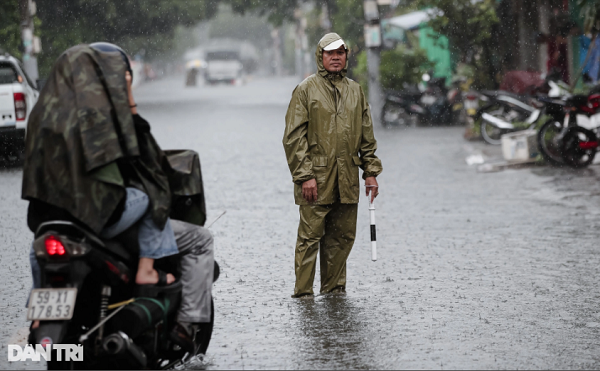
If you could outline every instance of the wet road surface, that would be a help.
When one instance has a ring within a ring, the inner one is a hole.
[[[348,262],[348,293],[344,296],[318,296],[313,299],[293,299],[293,256],[299,211],[293,203],[292,186],[281,143],[285,111],[295,80],[255,80],[242,87],[227,86],[183,88],[183,77],[145,84],[135,91],[141,115],[150,121],[154,134],[162,148],[189,148],[200,152],[210,221],[226,210],[226,214],[211,229],[216,239],[216,257],[222,268],[221,278],[215,285],[216,326],[208,356],[211,369],[310,369],[425,368],[429,369],[482,368],[600,368],[600,245],[597,238],[600,228],[600,166],[578,171],[537,167],[482,174],[465,164],[465,157],[475,150],[498,155],[498,149],[462,140],[462,128],[417,128],[406,130],[374,129],[385,171],[379,178],[381,196],[377,199],[378,262],[370,262],[369,216],[365,196],[361,200],[356,243]],[[25,223],[26,203],[20,200],[20,170],[16,169],[0,172],[1,237],[4,244],[0,258],[0,309],[1,368],[42,368],[43,364],[6,363],[6,345],[23,339],[26,313],[23,306],[31,284],[27,254],[31,237]]]

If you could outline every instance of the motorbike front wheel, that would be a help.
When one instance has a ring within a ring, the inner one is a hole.
[[[559,166],[564,164],[562,152],[562,144],[564,127],[562,123],[554,119],[550,119],[542,125],[538,132],[537,139],[540,152],[545,161],[554,166]]]
[[[481,120],[481,134],[485,142],[492,145],[501,145],[501,135],[511,132],[511,130],[503,129],[498,128],[490,124],[483,120]]]
[[[588,166],[593,162],[596,152],[598,144],[598,139],[594,132],[581,127],[572,127],[567,129],[562,141],[562,153],[564,162],[572,168],[583,168]],[[589,144],[589,146],[583,146],[583,144]]]
[[[501,135],[515,131],[508,129],[501,129],[485,122],[482,118],[483,112],[510,123],[515,122],[522,122],[527,119],[527,115],[523,112],[518,111],[509,105],[501,102],[492,102],[478,110],[474,118],[480,122],[481,135],[488,144],[497,145],[501,145]]]

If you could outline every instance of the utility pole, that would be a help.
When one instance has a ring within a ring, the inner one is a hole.
[[[307,24],[307,21],[304,15],[303,9],[299,5],[295,10],[294,15],[296,22],[295,49],[295,73],[301,82],[305,77],[304,59],[304,48],[303,46],[306,36],[305,32]]]
[[[282,53],[282,46],[283,48],[281,37],[281,30],[278,26],[271,31],[273,43],[273,48],[274,56],[273,60],[274,66],[274,72],[275,76],[280,77],[282,76],[282,60],[283,62]]]
[[[295,41],[296,63],[296,74],[301,82],[312,70],[310,54],[308,52],[308,36],[306,32],[308,21],[305,15],[312,10],[312,3],[300,3],[294,12],[294,16],[296,20],[296,36]]]
[[[36,55],[41,51],[41,44],[39,38],[34,35],[34,25],[33,18],[36,13],[36,5],[34,0],[19,0],[19,5],[21,20],[21,33],[23,45],[23,53],[22,57],[23,67],[25,71],[32,81],[37,81],[39,77],[37,59]]]
[[[364,13],[366,22],[364,26],[365,44],[367,48],[367,56],[369,99],[369,103],[371,107],[371,114],[374,122],[379,123],[381,118],[381,111],[383,107],[383,96],[380,81],[380,57],[382,41],[379,11],[377,1],[373,0],[364,0],[363,5]]]

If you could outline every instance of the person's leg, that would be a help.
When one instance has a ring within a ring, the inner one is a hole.
[[[31,245],[29,256],[30,263],[32,274],[33,285],[32,289],[41,288],[41,270],[38,262],[36,258],[34,249],[33,248],[33,242]]]
[[[162,230],[154,223],[151,213],[148,210],[144,215],[138,225],[139,255],[139,260],[138,269],[136,275],[136,284],[157,284],[159,281],[159,274],[154,268],[154,260],[169,256],[178,254],[178,248],[174,233],[169,218],[167,220]],[[166,284],[170,284],[174,282],[176,277],[169,273],[166,276]]]
[[[179,322],[190,323],[205,323],[210,322],[211,312],[212,289],[214,276],[214,244],[212,235],[208,229],[192,224],[176,220],[171,220],[171,226],[174,232],[181,260],[182,299],[177,318]]]
[[[37,288],[41,288],[41,270],[38,262],[35,256],[35,253],[33,247],[33,242],[31,245],[29,256],[33,282],[32,290]],[[39,327],[40,321],[32,321],[31,329],[35,329]],[[31,295],[28,295],[26,303],[26,309],[28,307],[29,301]]]
[[[321,293],[327,293],[332,291],[337,288],[345,291],[346,281],[346,262],[354,243],[356,232],[356,228],[358,204],[343,204],[339,203],[334,204],[331,211],[327,216],[325,220],[325,232],[321,242],[320,250],[321,284]]]
[[[296,279],[294,291],[294,297],[313,294],[313,285],[315,273],[317,254],[319,247],[319,243],[324,232],[325,218],[330,209],[330,205],[302,205],[299,207],[300,219],[297,240],[295,251],[295,273]]]
[[[104,228],[100,233],[100,237],[106,239],[110,239],[118,235],[129,228],[144,216],[149,206],[149,197],[143,192],[134,188],[126,188],[126,199],[123,212],[119,220],[110,226]]]
[[[32,275],[33,284],[32,285],[32,290],[34,289],[41,288],[41,270],[38,262],[35,256],[35,253],[33,247],[33,242],[31,245],[29,256],[30,264]],[[37,328],[39,325],[39,321],[34,321],[32,324],[32,328]],[[28,307],[30,296],[30,293],[27,297],[27,299],[25,307]],[[31,289],[30,292],[31,294]]]

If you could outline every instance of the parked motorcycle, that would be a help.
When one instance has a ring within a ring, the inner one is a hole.
[[[502,90],[496,91],[481,91],[481,99],[484,103],[475,116],[475,120],[479,120],[481,124],[481,135],[486,142],[493,145],[501,145],[501,136],[507,133],[525,129],[520,125],[516,127],[513,123],[518,122],[523,123],[531,129],[536,126],[536,122],[549,108],[547,98],[556,99],[566,97],[570,95],[566,89],[565,84],[558,80],[558,75],[554,73],[547,75],[542,82],[524,89],[524,93],[521,95]]]
[[[446,78],[431,78],[429,74],[425,74],[422,79],[427,82],[427,87],[420,98],[420,103],[425,112],[421,115],[421,120],[428,125],[452,124],[457,121],[457,117],[460,112],[460,107],[453,111],[453,106],[458,102],[461,96],[456,89],[453,94],[449,94],[449,90],[446,86]]]
[[[581,167],[586,166],[593,161],[593,157],[583,153],[578,153],[574,147],[565,147],[566,134],[569,133],[570,138],[569,143],[574,143],[574,136],[585,136],[590,129],[597,130],[590,118],[600,112],[600,95],[594,94],[589,96],[583,95],[578,95],[570,97],[562,101],[553,101],[554,110],[547,113],[552,117],[542,125],[538,133],[538,145],[543,158],[550,164],[559,166],[565,164],[574,167]],[[568,148],[566,161],[565,158],[565,149]],[[589,141],[582,137],[582,141]],[[577,135],[575,133],[581,133]]]
[[[481,100],[485,103],[477,112],[475,116],[475,120],[481,120],[481,134],[483,138],[488,144],[497,145],[501,144],[501,135],[523,129],[514,126],[513,122],[525,122],[530,125],[534,123],[539,117],[539,110],[529,104],[523,102],[524,98],[507,92],[499,91],[482,91]]]
[[[383,126],[387,128],[394,126],[416,126],[420,124],[436,125],[461,123],[467,119],[464,115],[463,95],[457,85],[448,90],[445,84],[446,78],[431,78],[429,74],[423,74],[423,81],[427,83],[426,87],[420,85],[422,90],[412,87],[406,87],[401,91],[387,91],[385,101],[381,114]]]
[[[63,221],[50,221],[40,225],[35,234],[34,251],[41,268],[41,288],[32,291],[28,307],[28,320],[40,321],[39,328],[31,330],[29,340],[30,344],[82,344],[84,351],[83,361],[79,362],[60,360],[53,354],[47,369],[166,369],[182,364],[192,356],[171,340],[168,334],[176,320],[175,316],[181,297],[181,281],[167,286],[148,288],[141,298],[135,296],[135,276],[138,263],[137,225],[132,227],[112,240],[103,240],[91,232],[71,222]],[[202,324],[194,339],[198,353],[205,353],[211,338],[214,320],[214,309],[210,323]],[[170,257],[155,261],[155,266],[166,271],[177,272],[177,259]],[[215,262],[215,282],[218,277],[219,267]]]
[[[599,126],[593,124],[587,128],[582,127],[578,121],[577,116],[584,116],[590,118],[600,112],[600,94],[595,94],[588,96],[575,96],[570,99],[567,106],[569,110],[568,117],[565,125],[560,126],[558,122],[552,122],[549,126],[559,133],[553,137],[552,141],[559,149],[559,153],[561,157],[561,162],[573,168],[581,168],[589,166],[593,161],[600,146],[598,138]]]
[[[385,128],[396,127],[418,126],[420,117],[426,112],[418,103],[422,93],[417,88],[408,88],[402,91],[395,91],[391,90],[386,92],[385,101],[381,116],[382,124]]]

